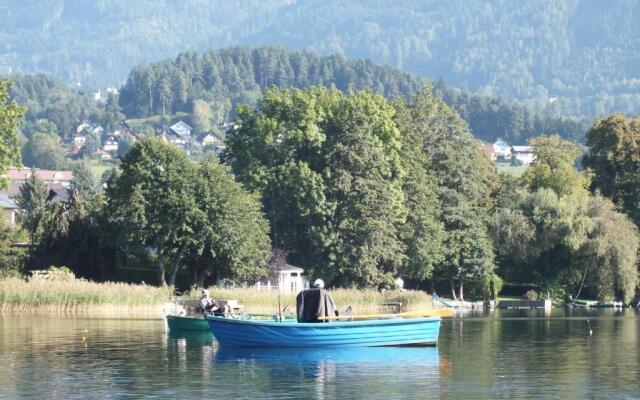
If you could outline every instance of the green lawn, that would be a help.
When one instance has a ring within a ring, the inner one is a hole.
[[[498,173],[502,173],[514,176],[515,177],[519,177],[523,174],[527,167],[523,166],[513,166],[509,164],[503,164],[497,163],[496,165]]]
[[[92,172],[98,181],[99,180],[100,180],[102,176],[105,171],[114,167],[115,167],[115,164],[109,162],[105,162],[101,160],[91,159],[93,160],[89,160],[89,166]]]

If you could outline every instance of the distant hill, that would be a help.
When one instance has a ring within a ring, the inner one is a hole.
[[[517,0],[430,0],[426,1],[408,0],[322,0],[182,0],[68,0],[26,1],[0,1],[0,70],[22,73],[47,72],[73,84],[80,82],[85,89],[121,84],[132,67],[190,50],[201,51],[238,45],[280,45],[292,48],[304,48],[322,55],[341,54],[349,58],[369,59],[432,79],[443,78],[448,84],[473,92],[525,102],[534,109],[558,116],[594,116],[617,111],[637,114],[640,104],[640,0]]]
[[[340,56],[320,57],[304,51],[270,47],[250,48],[245,47],[206,51],[203,55],[195,53],[182,53],[174,60],[166,60],[133,69],[120,93],[120,104],[126,116],[137,118],[160,114],[170,115],[179,112],[193,113],[196,100],[203,100],[215,120],[222,121],[231,117],[237,103],[254,104],[261,96],[264,89],[270,86],[303,88],[313,85],[333,87],[344,92],[367,90],[382,94],[388,98],[400,97],[409,99],[429,82],[423,78],[389,67],[362,60],[348,60]],[[491,141],[499,137],[517,143],[524,143],[529,136],[556,133],[575,140],[582,140],[584,130],[580,124],[572,120],[542,117],[532,113],[522,106],[486,96],[471,95],[449,87],[441,81],[434,86],[434,93],[454,107],[469,124],[473,133],[480,139]]]

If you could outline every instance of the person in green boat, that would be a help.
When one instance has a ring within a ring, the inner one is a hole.
[[[201,293],[200,305],[203,313],[208,314],[212,314],[215,316],[222,316],[227,317],[232,316],[231,309],[229,305],[216,302],[210,297],[210,293],[207,289],[203,289]]]

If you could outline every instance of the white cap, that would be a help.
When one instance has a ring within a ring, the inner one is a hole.
[[[209,296],[209,291],[206,289],[202,289],[202,295],[205,296]]]
[[[313,284],[314,287],[319,288],[324,288],[325,285],[323,280],[321,279],[316,279]]]

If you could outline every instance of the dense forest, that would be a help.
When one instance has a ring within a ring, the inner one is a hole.
[[[27,139],[35,133],[57,134],[67,141],[73,137],[75,127],[86,119],[108,128],[125,118],[138,118],[156,115],[182,113],[198,128],[198,121],[203,114],[212,121],[202,125],[209,126],[230,120],[235,114],[235,105],[240,103],[255,104],[269,86],[304,88],[313,85],[322,85],[336,88],[346,93],[361,90],[370,90],[392,99],[398,97],[410,100],[428,81],[415,75],[404,73],[391,67],[376,65],[370,61],[346,59],[340,56],[320,57],[304,51],[270,47],[266,48],[236,48],[208,51],[203,54],[182,53],[174,60],[166,60],[132,70],[117,99],[111,95],[103,102],[95,102],[89,94],[71,87],[51,76],[42,74],[12,76],[11,98],[27,107],[26,121],[20,129]],[[544,117],[519,104],[485,96],[469,94],[438,81],[433,84],[433,94],[452,106],[470,126],[472,132],[479,140],[492,141],[499,137],[515,144],[523,144],[530,137],[542,134],[559,134],[563,137],[578,141],[584,141],[585,122],[567,118]]]
[[[234,48],[219,50],[210,50],[201,55],[194,53],[182,53],[174,60],[166,60],[133,69],[120,93],[119,103],[127,116],[136,118],[159,114],[170,115],[178,112],[193,113],[198,105],[208,108],[208,113],[220,123],[233,115],[237,103],[253,104],[269,86],[302,88],[317,85],[335,88],[345,93],[366,90],[381,94],[390,99],[398,97],[410,100],[428,81],[415,75],[404,73],[392,67],[376,65],[370,61],[358,60],[348,60],[340,56],[319,57],[311,53],[274,47],[260,48]],[[567,138],[580,141],[583,137],[583,128],[580,122],[568,119],[542,117],[517,104],[479,95],[470,95],[450,87],[440,81],[434,87],[434,94],[453,107],[469,124],[472,131],[477,138],[493,142],[498,136],[515,143],[525,143],[528,138],[536,135],[557,133]]]
[[[27,1],[0,2],[0,71],[51,73],[65,81],[91,88],[120,85],[133,66],[172,56],[181,51],[240,45],[281,45],[293,48],[304,48],[322,55],[339,54],[349,58],[363,58],[390,65],[432,79],[443,78],[446,82],[463,90],[525,101],[534,108],[558,116],[600,116],[615,111],[635,114],[640,103],[639,40],[640,0],[591,1],[587,0],[502,1],[464,0],[442,1],[342,1],[278,0],[237,2],[192,0],[179,2],[142,0],[134,3],[122,0],[51,0],[44,4]]]
[[[119,264],[132,261],[156,266],[157,278],[153,283],[174,285],[179,271],[187,272],[193,284],[204,285],[222,279],[237,283],[253,281],[269,273],[271,252],[304,267],[311,276],[322,276],[332,287],[391,288],[399,275],[414,287],[449,290],[453,298],[495,298],[504,281],[529,288],[527,297],[549,296],[559,300],[578,293],[603,300],[619,299],[629,304],[638,292],[638,267],[637,195],[628,182],[637,180],[634,173],[609,174],[611,170],[635,168],[636,151],[610,139],[617,137],[621,143],[637,143],[638,122],[618,114],[596,123],[589,132],[587,163],[593,171],[578,171],[574,166],[583,152],[577,144],[554,135],[529,139],[537,157],[520,178],[496,173],[495,167],[462,118],[427,86],[409,100],[391,100],[368,91],[348,93],[320,86],[307,88],[267,89],[255,105],[239,105],[235,126],[228,131],[222,161],[215,155],[194,163],[185,152],[159,138],[141,138],[122,156],[120,165],[100,184],[82,162],[77,164],[69,200],[51,201],[45,184],[34,173],[21,188],[16,200],[24,211],[19,218],[22,232],[5,227],[5,237],[19,233],[37,244],[12,255],[0,246],[0,256],[6,258],[5,274],[19,274],[53,265],[67,265],[76,275],[92,279],[108,279]],[[25,109],[9,102],[5,83],[0,88],[0,121],[7,127],[6,148],[16,154],[15,130]],[[616,153],[616,161],[601,156],[608,152]],[[0,165],[9,166],[11,161],[5,158]]]

